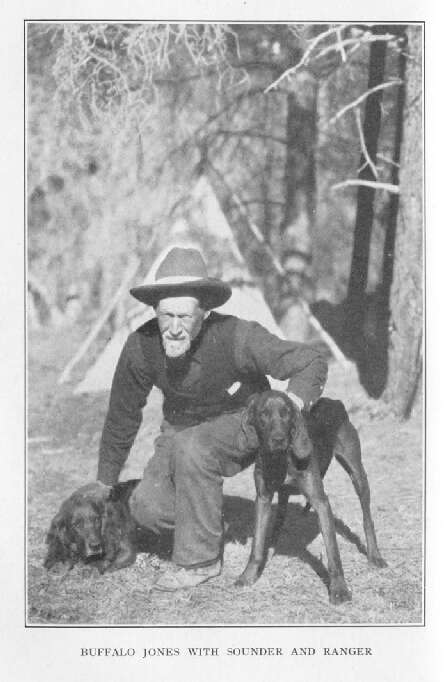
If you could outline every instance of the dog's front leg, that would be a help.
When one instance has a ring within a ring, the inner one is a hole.
[[[134,547],[128,544],[125,544],[120,547],[120,550],[114,560],[105,568],[103,572],[110,572],[122,569],[131,565],[135,562],[136,558],[136,552]]]
[[[301,477],[301,485],[302,491],[306,496],[318,515],[321,530],[326,550],[330,583],[329,586],[329,597],[331,603],[336,604],[351,600],[351,593],[346,584],[343,572],[342,564],[336,537],[334,518],[330,504],[324,490],[317,463],[312,459],[308,469]]]
[[[274,528],[272,534],[272,544],[275,543],[284,525],[286,517],[288,505],[289,497],[289,491],[286,487],[282,486],[278,492],[278,502],[277,513],[275,521]]]
[[[254,475],[257,494],[255,504],[255,526],[251,551],[248,563],[244,571],[238,579],[235,584],[239,586],[244,586],[251,585],[257,580],[261,573],[265,559],[266,545],[266,540],[270,521],[273,492],[267,488],[261,472],[256,469]]]

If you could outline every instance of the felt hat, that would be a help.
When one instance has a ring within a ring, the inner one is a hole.
[[[190,296],[198,298],[202,306],[208,310],[224,304],[230,297],[232,292],[229,285],[218,279],[209,277],[207,271],[207,267],[201,254],[197,249],[189,248],[173,247],[167,254],[160,264],[154,276],[154,283],[138,286],[130,290],[131,295],[145,304],[155,307],[161,299],[182,296]]]

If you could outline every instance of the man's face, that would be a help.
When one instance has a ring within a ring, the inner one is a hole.
[[[164,348],[166,355],[170,358],[180,358],[190,349],[191,343],[198,334],[201,328],[205,315],[205,311],[201,308],[197,299],[192,297],[173,297],[162,299],[159,303],[156,309],[157,318]]]

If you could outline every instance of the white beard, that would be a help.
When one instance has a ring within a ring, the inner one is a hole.
[[[187,353],[191,345],[191,341],[189,336],[181,339],[174,339],[162,337],[164,349],[167,356],[174,359],[179,358]]]

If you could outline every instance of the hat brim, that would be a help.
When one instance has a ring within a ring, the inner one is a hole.
[[[220,280],[212,278],[207,278],[195,281],[172,284],[158,284],[142,285],[131,289],[130,292],[133,297],[147,305],[155,307],[161,299],[182,296],[191,296],[197,298],[205,308],[209,310],[223,305],[230,297],[232,293],[231,287]]]

